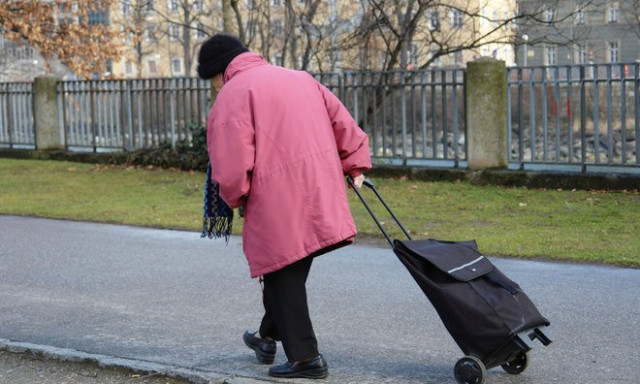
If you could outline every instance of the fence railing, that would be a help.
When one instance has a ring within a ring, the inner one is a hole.
[[[65,147],[74,150],[130,150],[155,147],[163,143],[174,145],[179,141],[191,139],[190,124],[203,125],[206,119],[210,86],[208,82],[193,78],[164,78],[158,79],[102,81],[67,81],[58,83],[58,92],[63,118]]]
[[[460,69],[443,69],[439,70],[381,72],[347,72],[339,74],[317,74],[316,78],[334,92],[341,100],[358,123],[369,134],[372,155],[376,160],[391,164],[404,165],[423,165],[457,167],[465,167],[466,160],[464,91],[465,71]]]
[[[0,147],[11,148],[35,148],[35,138],[33,117],[32,94],[32,83],[0,83]]]
[[[640,174],[640,63],[506,68],[508,169],[557,170],[580,172],[615,172]],[[316,74],[316,78],[340,98],[361,127],[369,134],[372,154],[377,163],[418,166],[467,167],[466,108],[466,72],[462,69],[438,69],[434,70],[384,72],[351,72]],[[165,143],[175,145],[178,141],[191,139],[191,126],[205,126],[209,107],[210,83],[194,78],[165,78],[107,81],[60,81],[57,86],[61,145],[70,150],[104,151],[149,148]],[[32,84],[28,83],[0,84],[0,148],[35,148]]]
[[[595,170],[611,172],[640,173],[640,140],[640,63],[626,64],[603,64],[516,68],[508,68],[507,76],[508,141],[512,147],[509,156],[510,168],[536,170],[557,169],[571,171],[582,171]]]
[[[425,164],[455,166],[466,159],[464,136],[464,71],[459,69],[412,72],[395,72],[381,73],[365,72],[315,75],[319,80],[336,93],[363,128],[370,135],[374,157],[385,162],[397,164]],[[206,120],[210,83],[193,78],[103,81],[80,81],[60,82],[58,92],[61,97],[66,145],[68,149],[106,150],[147,148],[190,138],[189,124],[204,125]]]

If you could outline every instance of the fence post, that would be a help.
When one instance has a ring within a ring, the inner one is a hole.
[[[43,150],[62,149],[63,145],[60,140],[59,113],[57,98],[57,83],[61,80],[56,77],[38,77],[34,79],[33,88],[33,102],[34,124],[36,143],[36,149]]]
[[[507,126],[506,115],[506,91],[507,87],[505,62],[490,58],[482,58],[467,64],[466,88],[466,104],[467,108],[466,119],[467,134],[468,164],[470,170],[476,170],[490,168],[505,168],[507,164],[508,147],[506,133]]]

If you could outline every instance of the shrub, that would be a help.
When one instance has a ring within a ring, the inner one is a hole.
[[[206,128],[198,125],[197,123],[192,122],[187,125],[191,132],[191,141],[184,140],[177,142],[175,148],[172,148],[170,143],[163,143],[156,148],[146,149],[131,152],[127,157],[127,165],[147,166],[157,166],[165,168],[178,168],[184,170],[190,170],[205,171],[208,160],[208,154],[206,142]]]

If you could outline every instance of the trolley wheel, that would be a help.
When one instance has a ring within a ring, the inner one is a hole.
[[[519,352],[514,359],[506,363],[501,365],[501,366],[507,373],[512,374],[519,374],[526,369],[528,365],[528,360],[526,352]]]
[[[477,357],[469,355],[458,360],[454,367],[454,374],[458,384],[483,384],[486,374],[486,369],[484,363]]]

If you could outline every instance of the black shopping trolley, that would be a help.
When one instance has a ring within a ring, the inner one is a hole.
[[[379,194],[371,181],[365,180],[363,185],[371,189],[407,237],[408,241],[393,240],[376,216],[358,188],[353,188],[371,216],[386,238],[397,256],[432,303],[444,325],[465,355],[454,365],[454,375],[459,384],[484,384],[487,369],[500,366],[509,374],[519,374],[527,368],[527,353],[533,346],[533,340],[537,339],[546,346],[552,342],[548,328],[550,322],[540,314],[532,302],[517,284],[506,276],[479,252],[475,241],[445,241],[432,239],[414,240]],[[353,180],[348,178],[349,184],[353,187]]]

